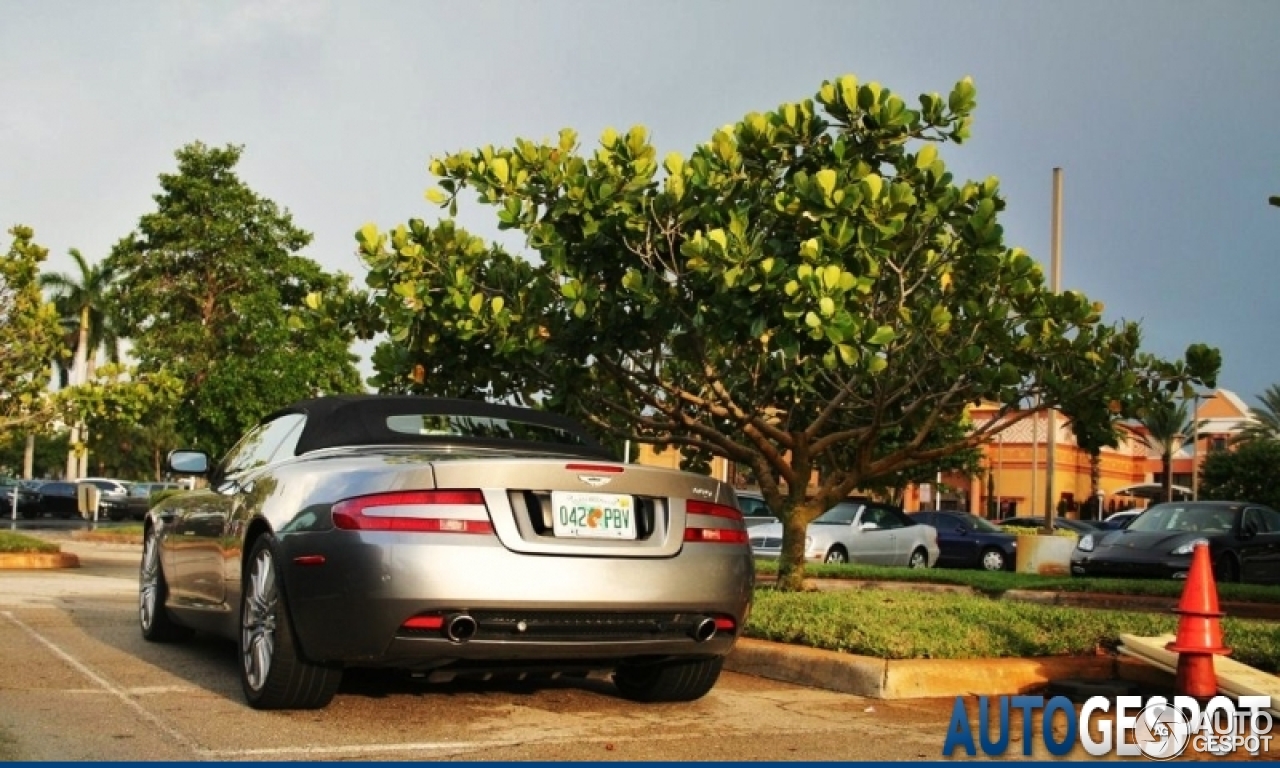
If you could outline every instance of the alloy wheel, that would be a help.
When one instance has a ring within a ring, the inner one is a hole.
[[[242,630],[241,651],[246,683],[254,690],[260,690],[266,682],[271,670],[275,649],[279,597],[273,559],[270,551],[265,549],[259,552],[252,565],[242,618]]]
[[[140,572],[139,597],[139,617],[141,625],[144,630],[149,630],[154,623],[159,599],[160,579],[159,550],[154,533],[146,537]]]

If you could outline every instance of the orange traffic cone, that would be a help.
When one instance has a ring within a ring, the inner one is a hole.
[[[1179,654],[1176,681],[1177,693],[1201,699],[1211,698],[1218,693],[1213,660],[1213,654],[1228,655],[1232,650],[1224,646],[1220,619],[1224,614],[1219,609],[1216,585],[1213,576],[1208,544],[1194,546],[1192,563],[1182,597],[1175,611],[1180,617],[1176,638],[1166,648]]]

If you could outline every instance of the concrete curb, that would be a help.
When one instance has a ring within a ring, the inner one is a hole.
[[[872,698],[889,699],[945,698],[955,696],[1020,694],[1045,689],[1051,680],[1070,679],[1102,680],[1124,679],[1156,686],[1168,685],[1173,679],[1168,674],[1124,658],[1111,656],[1020,659],[889,660],[746,638],[738,640],[725,662],[726,670],[774,680]]]
[[[80,567],[79,558],[74,554],[63,552],[56,553],[0,553],[0,570],[36,570],[47,569],[76,568]]]

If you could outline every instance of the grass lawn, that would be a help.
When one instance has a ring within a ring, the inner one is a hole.
[[[57,553],[61,551],[59,545],[26,535],[12,532],[0,531],[0,553]]]
[[[1186,586],[1184,581],[1152,579],[1113,579],[1025,574],[958,569],[912,569],[851,564],[847,565],[806,564],[805,575],[811,578],[822,578],[933,583],[966,586],[988,595],[998,595],[1011,589],[1179,597]],[[1247,602],[1280,603],[1280,587],[1247,584],[1217,584],[1220,599]],[[774,575],[777,571],[776,560],[756,560],[757,574]]]
[[[763,587],[758,588],[745,633],[748,637],[890,659],[1012,658],[1094,654],[1115,649],[1120,633],[1148,636],[1176,632],[1178,616],[1146,613],[1050,606],[995,600],[984,596],[870,589],[823,593],[786,593]],[[1226,645],[1233,649],[1231,658],[1268,672],[1280,672],[1280,623],[1234,620],[1227,616],[1223,621]]]

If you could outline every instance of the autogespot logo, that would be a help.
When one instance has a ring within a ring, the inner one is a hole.
[[[1224,756],[1240,748],[1253,756],[1270,749],[1272,723],[1271,696],[1242,696],[1236,701],[1224,696],[1214,697],[1202,707],[1196,699],[1177,695],[1171,702],[1163,697],[1152,697],[1144,702],[1140,696],[1091,697],[1078,710],[1067,697],[1007,696],[978,698],[976,729],[973,725],[963,696],[956,698],[942,753],[947,758],[959,747],[970,756],[976,755],[979,745],[985,755],[997,756],[1006,754],[1012,737],[1011,711],[1021,711],[1022,754],[1030,757],[1036,728],[1034,721],[1038,714],[1040,742],[1051,756],[1067,756],[1078,746],[1089,756],[1143,756],[1163,762],[1190,752]]]

